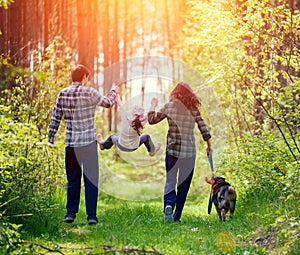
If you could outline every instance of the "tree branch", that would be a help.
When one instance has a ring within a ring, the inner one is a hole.
[[[0,208],[13,201],[19,198],[19,196],[16,197],[11,199],[7,201],[0,205]]]
[[[161,255],[165,255],[165,254],[158,251],[153,247],[151,247],[153,248],[148,250],[144,248],[134,247],[126,247],[120,248],[114,247],[110,245],[105,244],[96,246],[81,247],[63,246],[57,245],[57,249],[50,248],[35,242],[25,241],[21,241],[19,242],[15,242],[12,244],[17,245],[25,245],[36,246],[45,250],[48,252],[54,253],[58,253],[64,255],[66,254],[62,251],[63,249],[68,250],[87,250],[102,249],[104,250],[96,253],[99,254],[120,253],[130,254],[128,253],[141,254],[150,254]]]
[[[48,251],[48,252],[55,253],[53,252],[58,253],[64,255],[66,255],[63,252],[57,249],[52,249],[43,245],[42,245],[38,243],[26,241],[22,241],[18,242],[15,242],[12,244],[17,245],[21,245],[26,244],[40,247],[41,248]]]
[[[153,248],[148,250],[144,248],[134,247],[126,247],[120,248],[114,247],[110,245],[103,244],[103,245],[94,246],[84,247],[74,247],[62,246],[59,248],[63,249],[82,250],[89,250],[98,249],[100,248],[104,250],[101,252],[97,252],[97,254],[104,254],[112,253],[117,253],[119,252],[128,254],[129,253],[153,254],[160,255],[165,255],[165,254],[158,251],[153,247],[151,247]]]
[[[292,149],[288,141],[277,120],[275,117],[273,117],[263,104],[262,100],[260,99],[256,99],[255,95],[251,88],[250,87],[245,80],[245,84],[255,99],[260,105],[270,119],[272,119],[279,130],[287,146],[295,161],[297,161],[297,158]]]

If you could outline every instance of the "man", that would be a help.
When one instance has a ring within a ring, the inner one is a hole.
[[[107,108],[112,107],[115,102],[115,98],[117,93],[114,87],[106,97],[99,94],[97,90],[86,86],[90,73],[87,67],[79,64],[72,72],[71,76],[72,80],[72,85],[60,91],[58,98],[53,110],[51,121],[49,126],[48,141],[50,145],[54,145],[54,137],[59,127],[62,118],[63,116],[66,124],[66,138],[65,161],[66,173],[68,182],[67,189],[67,202],[66,206],[67,212],[64,218],[64,222],[72,223],[76,217],[79,208],[81,184],[81,177],[83,172],[85,190],[86,210],[88,223],[89,225],[98,223],[96,213],[98,194],[98,179],[99,175],[98,162],[98,155],[96,137],[95,122],[94,124],[96,106],[101,106]]]

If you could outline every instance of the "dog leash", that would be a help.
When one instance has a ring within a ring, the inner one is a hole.
[[[211,187],[210,198],[209,196],[208,210],[208,214],[212,213],[211,212],[213,200],[213,190]],[[212,151],[210,151],[209,156],[208,158],[212,174],[212,178],[214,175],[214,169],[212,155]]]

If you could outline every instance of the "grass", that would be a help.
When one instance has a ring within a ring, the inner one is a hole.
[[[190,196],[184,209],[181,223],[168,223],[163,220],[162,205],[161,199],[143,202],[135,202],[122,200],[103,194],[99,196],[98,211],[99,224],[91,226],[87,225],[84,202],[80,206],[80,210],[74,223],[68,224],[62,221],[65,211],[64,194],[58,195],[59,207],[51,216],[51,222],[43,229],[36,221],[36,226],[23,225],[26,231],[25,239],[35,243],[42,244],[49,248],[56,250],[64,254],[101,254],[106,251],[121,250],[125,247],[132,250],[137,249],[136,254],[143,254],[143,251],[157,251],[157,254],[251,254],[263,254],[261,248],[249,245],[245,241],[262,222],[255,213],[246,215],[243,207],[238,207],[234,219],[220,223],[214,210],[211,215],[207,215],[207,201],[197,201],[196,197]],[[46,249],[35,247],[36,255]],[[122,252],[112,252],[108,254],[126,254]]]
[[[286,253],[276,253],[276,245],[281,242],[280,238],[274,234],[271,229],[278,215],[276,211],[282,210],[278,199],[279,195],[270,191],[270,197],[266,197],[265,192],[249,191],[242,193],[237,190],[238,199],[234,218],[225,222],[219,222],[214,207],[211,215],[207,215],[207,203],[209,195],[210,187],[204,183],[204,176],[208,175],[210,170],[206,161],[198,160],[192,184],[183,213],[181,223],[168,223],[163,220],[162,194],[164,179],[163,165],[158,164],[152,171],[151,166],[139,166],[135,168],[121,160],[115,160],[113,154],[109,151],[104,151],[102,155],[101,167],[102,173],[100,180],[104,180],[100,184],[105,191],[100,193],[98,201],[98,214],[99,224],[92,226],[87,225],[83,192],[80,206],[80,210],[74,223],[68,224],[63,222],[65,211],[65,190],[58,188],[59,193],[55,195],[58,204],[57,209],[51,209],[48,214],[42,219],[36,215],[23,221],[23,238],[26,242],[21,253],[19,250],[16,254],[102,254],[187,254],[208,255],[225,254],[236,255],[269,254],[288,254]],[[124,156],[135,156],[132,161],[144,163],[141,156],[132,153]],[[151,181],[145,185],[145,181],[150,179]],[[127,177],[126,181],[121,176]]]

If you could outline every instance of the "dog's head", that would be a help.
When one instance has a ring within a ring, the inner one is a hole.
[[[214,175],[210,178],[212,179],[208,179],[206,176],[205,180],[207,183],[212,185],[216,184],[223,183],[225,182],[225,178],[224,177],[214,176]]]

